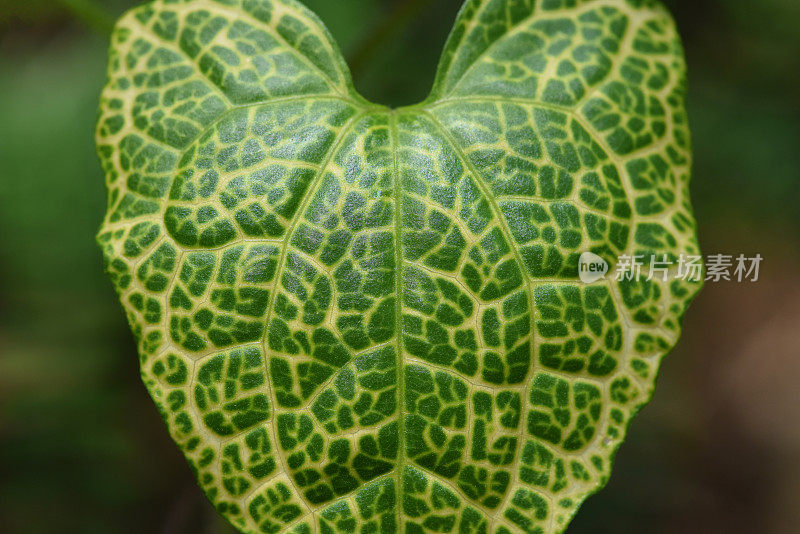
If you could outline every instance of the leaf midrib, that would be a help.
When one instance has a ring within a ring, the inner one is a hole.
[[[398,497],[396,507],[397,527],[402,532],[402,508],[400,496],[402,485],[403,464],[405,463],[405,418],[404,414],[405,398],[404,365],[401,364],[404,352],[402,329],[403,307],[402,299],[403,275],[402,240],[402,189],[399,177],[398,155],[399,141],[397,127],[397,112],[392,110],[389,114],[389,124],[393,163],[392,181],[394,195],[395,213],[394,221],[395,247],[395,329],[397,357],[396,381],[398,420],[398,443],[397,462],[394,468]]]

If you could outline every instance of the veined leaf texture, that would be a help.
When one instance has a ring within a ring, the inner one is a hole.
[[[661,358],[677,343],[682,315],[701,283],[678,279],[579,281],[578,257],[590,251],[614,266],[619,256],[668,257],[699,253],[688,192],[691,152],[685,105],[685,63],[674,24],[664,8],[651,0],[467,0],[447,42],[430,97],[421,104],[393,110],[358,96],[338,48],[318,18],[296,0],[158,0],[130,11],[116,26],[111,47],[108,85],[103,91],[97,141],[109,191],[108,212],[97,239],[138,343],[143,380],[214,507],[243,533],[550,533],[563,531],[584,499],[604,485],[631,416],[650,398]]]

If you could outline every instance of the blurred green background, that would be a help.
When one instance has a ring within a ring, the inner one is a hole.
[[[93,143],[97,99],[104,79],[109,24],[135,2],[128,0],[0,0],[0,533],[229,533],[196,487],[188,467],[171,442],[139,378],[134,344],[110,285],[103,274],[94,235],[103,215],[105,190]],[[690,68],[690,110],[696,154],[693,196],[704,253],[764,255],[760,282],[709,284],[688,313],[681,345],[665,362],[654,401],[635,420],[608,487],[586,503],[568,533],[800,532],[800,239],[800,3],[796,0],[675,0],[669,3],[684,36]],[[429,90],[440,51],[461,0],[305,0],[329,26],[350,61],[358,89],[371,100],[396,106],[420,101]]]

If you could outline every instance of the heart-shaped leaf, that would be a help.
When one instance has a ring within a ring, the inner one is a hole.
[[[688,194],[690,151],[684,100],[684,60],[672,21],[653,0],[467,0],[446,46],[431,96],[422,104],[394,110],[369,103],[355,92],[347,67],[321,21],[295,0],[160,0],[129,12],[115,29],[97,139],[109,191],[108,213],[99,236],[108,269],[138,341],[143,379],[211,501],[241,532],[561,532],[583,500],[604,484],[630,418],[650,397],[661,357],[676,344],[682,314],[701,283],[676,276],[617,280],[611,272],[582,283],[577,266],[582,255],[616,266],[620,256],[676,259],[698,251]]]

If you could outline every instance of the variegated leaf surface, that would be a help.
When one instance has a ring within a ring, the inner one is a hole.
[[[578,256],[590,250],[614,266],[621,255],[675,258],[698,251],[688,192],[691,153],[684,102],[685,66],[674,23],[663,7],[651,0],[467,0],[448,39],[430,98],[418,105],[391,110],[358,96],[338,48],[318,18],[296,0],[156,0],[124,15],[112,36],[108,85],[103,91],[97,141],[109,191],[108,210],[98,240],[138,344],[143,380],[211,502],[242,533],[561,532],[584,499],[604,484],[631,417],[650,398],[661,358],[678,340],[681,317],[700,283],[676,279],[579,281]]]

